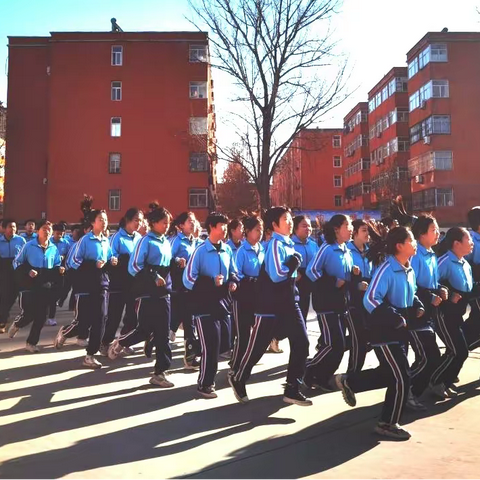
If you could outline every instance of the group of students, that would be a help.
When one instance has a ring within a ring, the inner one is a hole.
[[[289,207],[272,207],[261,217],[254,214],[230,221],[223,213],[212,212],[205,221],[208,238],[200,238],[200,225],[193,212],[183,212],[174,221],[169,211],[153,202],[147,214],[135,207],[126,212],[115,235],[108,237],[108,219],[105,210],[93,209],[91,196],[81,202],[85,220],[64,237],[65,225],[42,221],[36,230],[30,223],[24,236],[17,236],[14,220],[3,220],[0,241],[0,327],[5,332],[8,315],[17,295],[21,311],[7,332],[12,339],[22,327],[32,324],[26,347],[29,352],[36,352],[41,330],[48,320],[54,320],[56,305],[64,302],[71,288],[74,316],[71,324],[60,328],[54,340],[55,348],[61,349],[68,338],[76,337],[78,344],[87,348],[82,365],[95,370],[103,365],[94,357],[98,353],[111,359],[134,353],[131,346],[144,341],[144,355],[151,357],[155,348],[155,370],[149,382],[163,388],[175,387],[167,375],[172,359],[170,343],[181,323],[184,330],[184,362],[186,369],[199,369],[198,393],[206,398],[216,398],[215,383],[220,355],[229,358],[228,381],[238,402],[249,402],[246,386],[253,369],[266,351],[281,352],[278,341],[287,338],[291,346],[283,401],[303,406],[313,405],[304,390],[341,391],[348,405],[356,405],[355,393],[387,387],[384,405],[375,432],[402,441],[411,435],[398,424],[404,409],[425,410],[419,399],[428,387],[440,399],[456,395],[456,380],[469,351],[480,345],[480,306],[476,283],[480,278],[480,206],[467,213],[473,233],[458,227],[451,228],[438,247],[439,229],[436,220],[429,214],[411,218],[411,229],[393,222],[351,221],[348,216],[337,214],[324,224],[321,240],[313,241],[311,221],[303,215],[293,217]],[[310,359],[306,322],[311,302],[319,321],[320,335],[314,357]],[[378,368],[363,370],[366,354],[372,348],[380,362]],[[349,353],[347,373],[335,374],[347,349]],[[416,356],[411,366],[407,357],[409,345]],[[442,356],[437,344],[436,334],[446,346]],[[463,321],[468,303],[471,308],[469,319]],[[120,335],[115,336],[123,319]]]

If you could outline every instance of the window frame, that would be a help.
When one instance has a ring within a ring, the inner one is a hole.
[[[112,45],[111,48],[111,66],[123,66],[123,45]],[[116,63],[117,54],[119,56],[120,62]],[[120,51],[118,52],[114,52],[115,47],[120,49]]]
[[[108,194],[108,203],[109,211],[120,211],[121,209],[121,189],[109,189]],[[117,198],[118,196],[118,208],[112,208],[112,200]],[[118,192],[118,195],[113,195],[114,192]]]
[[[333,167],[336,168],[342,168],[342,157],[340,156],[333,156]],[[336,164],[336,160],[338,160],[338,164]]]
[[[342,188],[343,183],[342,176],[340,175],[334,175],[333,178],[333,184],[334,188]],[[335,184],[337,183],[337,180],[339,180],[339,185]]]
[[[120,152],[111,152],[109,153],[108,166],[108,173],[111,174],[121,174],[121,170],[122,156]],[[115,164],[114,163],[118,164],[118,168],[116,168],[112,169],[112,164]],[[118,155],[118,160],[114,160],[112,157],[115,155]]]
[[[111,84],[111,100],[114,101],[122,101],[122,82],[120,81],[112,81]],[[113,86],[115,85],[114,84],[120,84],[118,85]],[[120,97],[118,98],[113,98],[115,97]]]
[[[341,148],[342,144],[342,139],[341,135],[333,135],[332,138],[332,147],[335,148]],[[338,140],[338,142],[335,141]],[[336,144],[337,143],[339,144]]]
[[[198,187],[193,187],[188,189],[188,208],[192,208],[201,209],[209,208],[209,201],[208,188]],[[192,195],[197,195],[196,199],[199,196],[204,194],[205,196],[205,205],[193,205],[192,201]]]
[[[334,205],[337,209],[338,208],[343,206],[343,196],[341,195],[334,195]],[[339,204],[337,204],[337,199],[339,200]]]
[[[122,117],[111,117],[110,128],[110,135],[112,138],[116,138],[121,137]],[[118,135],[115,134],[114,125],[118,125]],[[115,119],[119,119],[119,122],[114,122]]]
[[[206,44],[189,44],[189,62],[192,63],[207,63],[209,58],[208,45]],[[203,49],[205,52],[204,59],[201,59],[198,55],[192,56],[193,52],[197,51],[198,52],[202,51]]]
[[[208,133],[208,117],[193,117],[193,116],[189,118],[189,131],[190,135],[207,135]],[[195,123],[200,121],[201,119],[203,128],[203,123],[205,123],[205,132],[202,127],[200,132],[198,126],[200,125],[195,125]]]
[[[209,161],[208,160],[208,153],[206,152],[190,152],[189,155],[189,171],[192,172],[197,173],[197,172],[201,173],[208,172]],[[196,169],[192,168],[192,163],[193,157],[197,157],[197,161],[196,163],[198,166],[198,157],[201,156],[205,159],[205,168],[203,169]]]
[[[192,99],[199,100],[203,100],[208,99],[208,82],[206,81],[190,81],[189,84],[189,98]],[[197,88],[199,92],[200,92],[200,87],[204,87],[205,89],[204,96],[200,96],[200,93],[196,96],[192,94],[192,88]]]

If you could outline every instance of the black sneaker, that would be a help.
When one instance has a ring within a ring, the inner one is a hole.
[[[291,404],[295,404],[301,406],[309,406],[313,405],[312,401],[310,400],[298,390],[298,386],[297,388],[290,386],[286,386],[283,401],[286,403]]]
[[[151,338],[148,339],[144,341],[144,353],[147,358],[151,358],[152,356],[154,346],[153,342]]]
[[[355,394],[349,386],[347,382],[347,375],[342,374],[338,374],[334,376],[337,387],[342,391],[342,395],[345,401],[349,406],[353,407],[356,405],[356,401]]]
[[[249,400],[246,391],[245,383],[240,381],[236,381],[233,376],[228,376],[228,381],[233,390],[233,392],[236,398],[240,403],[244,404],[248,402]]]

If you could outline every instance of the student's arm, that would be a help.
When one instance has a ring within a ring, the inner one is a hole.
[[[243,270],[246,257],[246,252],[244,248],[240,247],[237,251],[235,255],[235,262],[237,269],[237,275],[240,281],[241,280],[245,277],[245,275]]]
[[[289,275],[289,267],[285,264],[286,258],[286,253],[284,248],[282,247],[281,242],[274,238],[272,239],[268,254],[266,257],[266,265],[267,271],[270,277],[273,282],[278,283],[287,279]]]
[[[27,244],[24,244],[20,251],[18,253],[15,257],[13,261],[13,267],[15,270],[22,265],[26,263],[26,252],[25,245]]]
[[[306,269],[306,274],[309,279],[313,282],[317,281],[322,277],[323,273],[323,269],[327,255],[328,244],[323,244],[319,249],[314,257],[309,264]]]
[[[87,237],[86,235],[81,238],[73,248],[74,248],[73,252],[71,256],[70,255],[67,263],[69,268],[76,270],[80,267],[83,261],[86,247],[85,240]]]
[[[199,270],[200,256],[199,252],[205,247],[198,246],[195,250],[191,256],[183,273],[183,277],[182,278],[184,286],[189,290],[192,290],[199,276]]]
[[[139,272],[143,270],[148,253],[148,244],[149,240],[147,236],[145,236],[138,242],[137,242],[131,255],[130,256],[128,267],[128,271],[132,276],[136,276]]]

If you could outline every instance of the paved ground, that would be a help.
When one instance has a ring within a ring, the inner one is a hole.
[[[0,335],[0,478],[299,478],[478,478],[480,474],[479,386],[480,358],[478,351],[471,354],[460,376],[461,394],[455,399],[435,404],[428,398],[429,412],[425,415],[406,415],[404,420],[414,437],[402,444],[383,440],[371,433],[384,395],[383,390],[358,395],[358,407],[351,409],[345,405],[339,393],[315,396],[313,407],[288,406],[282,402],[282,383],[285,377],[287,354],[265,356],[255,370],[247,391],[252,402],[243,406],[236,402],[226,380],[227,364],[222,361],[217,379],[218,400],[199,399],[196,395],[196,375],[182,369],[181,339],[174,347],[174,361],[171,378],[177,387],[171,390],[158,390],[147,385],[152,363],[142,356],[140,346],[137,355],[113,362],[106,359],[101,371],[87,371],[80,366],[84,350],[72,344],[58,353],[51,344],[57,328],[45,327],[42,333],[42,352],[34,355],[23,352],[27,332],[22,330],[14,341]],[[318,327],[313,317],[308,322],[312,353],[316,340]],[[59,315],[60,323],[70,322],[71,313],[62,310]],[[368,365],[376,364],[374,357],[369,356]],[[288,341],[281,344],[287,351]]]

